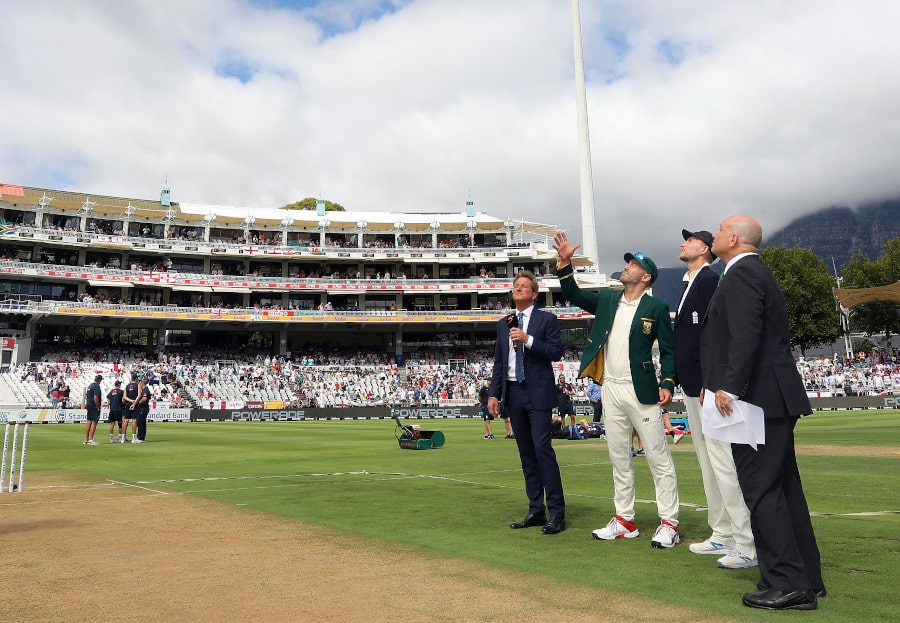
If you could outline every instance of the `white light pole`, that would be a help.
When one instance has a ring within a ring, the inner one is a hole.
[[[835,297],[837,304],[837,309],[839,313],[839,318],[841,326],[841,332],[843,333],[845,352],[847,357],[852,360],[853,356],[853,351],[850,333],[849,316],[850,318],[850,309],[844,306],[835,293]],[[837,289],[841,289],[842,277],[838,274],[834,257],[832,257],[833,266],[836,282]]]
[[[254,224],[256,219],[252,215],[248,215],[244,220],[244,232],[245,244],[250,244],[250,227]]]
[[[320,239],[319,246],[323,249],[326,245],[326,234],[331,223],[328,218],[321,218],[318,223],[318,227],[320,231]]]
[[[97,202],[92,202],[88,197],[77,214],[84,216],[81,218],[80,227],[80,231],[85,232],[88,218],[93,211],[93,209]]]
[[[514,232],[516,228],[516,223],[510,220],[506,220],[503,225],[507,232],[506,247],[513,247]]]
[[[294,224],[294,219],[289,217],[285,217],[281,222],[283,229],[283,233],[282,246],[288,247],[289,242],[288,238],[289,232],[289,228]]]
[[[136,207],[132,205],[130,200],[124,211],[124,216],[122,229],[123,231],[123,235],[127,237],[129,234],[129,228],[131,217],[136,213],[137,209]]]
[[[53,198],[47,196],[46,193],[42,193],[42,197],[38,202],[36,208],[34,226],[36,228],[44,228],[44,210],[53,200]],[[47,224],[52,227],[53,223],[51,222]]]
[[[441,227],[441,223],[437,220],[435,220],[430,223],[431,235],[431,248],[438,248],[438,232]]]
[[[472,218],[467,221],[467,227],[469,231],[468,237],[469,241],[468,247],[475,247],[475,233],[477,230],[478,224],[476,219]]]
[[[203,219],[205,223],[204,232],[204,240],[209,243],[210,237],[211,229],[213,221],[216,219],[217,215],[212,212],[210,212],[203,216]]]
[[[586,99],[584,65],[581,29],[579,0],[572,0],[576,94],[581,196],[582,236],[583,254],[597,266],[598,261],[591,158],[589,130]]]
[[[164,224],[164,239],[167,240],[170,238],[170,228],[176,217],[177,213],[174,208],[170,207],[166,212],[166,213],[162,220]]]

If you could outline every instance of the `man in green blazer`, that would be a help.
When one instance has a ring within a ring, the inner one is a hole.
[[[569,302],[596,316],[581,361],[579,378],[588,377],[603,385],[607,441],[615,489],[614,501],[616,514],[605,527],[593,531],[594,538],[602,540],[638,537],[639,531],[634,521],[635,488],[631,449],[632,429],[640,435],[655,485],[658,512],[661,522],[650,543],[655,548],[671,548],[681,541],[677,531],[679,503],[676,473],[664,432],[661,410],[670,404],[676,382],[672,325],[667,304],[645,292],[657,278],[658,270],[652,259],[641,253],[625,253],[626,264],[620,277],[624,290],[582,291],[576,283],[571,258],[580,245],[570,245],[565,232],[557,232],[554,238],[559,261],[556,271],[563,294]],[[651,349],[658,341],[660,372],[658,380]]]

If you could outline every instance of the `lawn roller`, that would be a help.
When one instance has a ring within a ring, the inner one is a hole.
[[[445,435],[440,431],[420,430],[418,425],[406,425],[401,422],[398,416],[394,415],[392,409],[392,415],[397,424],[395,428],[395,436],[401,449],[424,450],[443,447],[445,440]]]

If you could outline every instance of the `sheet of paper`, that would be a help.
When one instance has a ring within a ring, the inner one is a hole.
[[[736,443],[750,445],[755,451],[758,445],[765,444],[765,427],[763,410],[757,406],[741,400],[733,400],[732,405],[732,413],[728,416],[722,416],[718,411],[715,405],[715,393],[704,390],[704,396],[702,412],[703,435],[729,443]]]

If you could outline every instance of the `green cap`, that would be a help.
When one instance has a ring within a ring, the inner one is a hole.
[[[649,257],[640,252],[635,253],[627,253],[624,255],[624,259],[627,263],[634,259],[642,266],[651,277],[650,285],[652,285],[656,280],[658,276],[658,268],[654,261]]]

